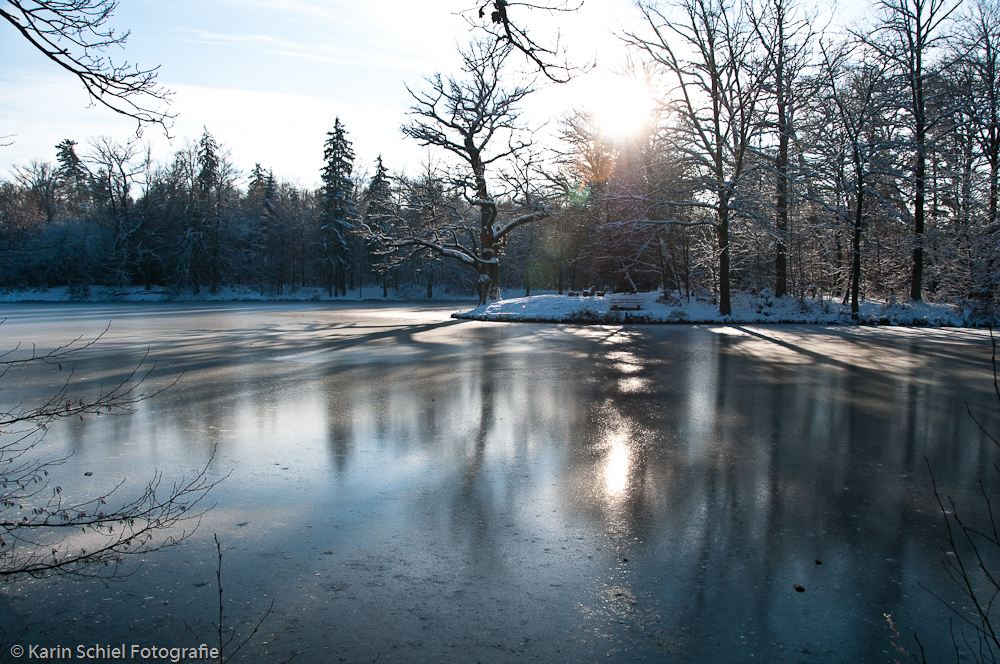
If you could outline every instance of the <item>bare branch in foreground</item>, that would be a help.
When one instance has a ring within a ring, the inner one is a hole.
[[[159,471],[135,494],[130,495],[125,479],[96,497],[75,501],[65,499],[61,486],[51,484],[51,471],[67,459],[36,459],[32,453],[54,421],[93,415],[131,412],[133,406],[162,392],[180,380],[148,393],[141,390],[156,364],[144,368],[149,351],[124,378],[90,398],[71,398],[68,393],[73,370],[56,393],[37,406],[20,403],[0,413],[0,578],[67,576],[114,578],[129,574],[121,568],[127,556],[138,556],[179,543],[192,536],[208,506],[202,506],[208,492],[226,476],[213,480],[207,475],[215,453],[193,477],[182,477],[171,485]],[[0,379],[9,378],[11,370],[23,371],[52,365],[62,371],[62,364],[97,343],[109,329],[85,343],[79,338],[45,353],[33,348],[24,357],[18,357],[17,347],[0,354]]]
[[[505,0],[486,0],[477,7],[477,18],[483,21],[489,8],[490,22],[478,24],[471,20],[469,21],[494,37],[498,43],[505,43],[522,53],[536,69],[552,82],[563,83],[569,81],[575,70],[569,65],[559,41],[559,34],[555,36],[554,45],[550,47],[543,46],[528,34],[528,30],[522,22],[516,22],[511,19],[509,9],[513,7],[522,7],[529,10],[540,10],[550,13],[577,11],[583,5],[582,1],[572,6],[567,2],[543,4],[516,2]]]
[[[83,85],[93,102],[136,121],[138,134],[145,125],[160,125],[169,136],[169,126],[174,116],[166,110],[171,92],[157,85],[157,68],[145,69],[127,63],[117,64],[105,55],[108,48],[123,46],[129,36],[128,32],[121,33],[105,26],[118,4],[116,0],[7,0],[0,9],[0,17],[6,21],[44,56],[77,78]]]

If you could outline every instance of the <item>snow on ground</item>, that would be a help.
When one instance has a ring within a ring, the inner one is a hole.
[[[759,294],[737,293],[732,300],[732,316],[720,316],[717,304],[703,298],[663,297],[662,292],[596,295],[547,293],[498,301],[466,312],[454,314],[456,318],[490,321],[599,323],[776,323],[853,324],[849,307],[834,299],[786,297],[778,298],[765,291]],[[421,288],[390,289],[385,299],[380,287],[370,286],[350,291],[345,297],[330,297],[324,288],[299,288],[279,294],[267,293],[249,287],[223,287],[212,293],[206,288],[197,294],[159,287],[148,291],[138,287],[124,289],[95,286],[74,292],[69,287],[0,291],[0,302],[53,302],[64,301],[93,302],[238,301],[426,301],[426,290]],[[868,300],[860,305],[861,324],[924,326],[967,326],[985,322],[970,307],[951,304]],[[470,295],[443,292],[435,291],[434,301],[469,301]],[[619,309],[623,297],[638,300],[640,309]]]
[[[456,318],[496,321],[607,323],[631,322],[638,323],[778,323],[853,324],[849,306],[843,306],[839,300],[790,297],[776,298],[766,291],[758,295],[738,294],[732,298],[732,316],[719,315],[718,305],[706,299],[664,298],[659,291],[626,296],[615,294],[585,296],[581,295],[541,295],[497,301],[465,313],[455,314]],[[860,320],[861,324],[931,326],[967,326],[976,318],[970,310],[953,305],[925,303],[867,301],[860,305]],[[632,304],[629,300],[639,299],[639,310],[624,310],[615,306]]]

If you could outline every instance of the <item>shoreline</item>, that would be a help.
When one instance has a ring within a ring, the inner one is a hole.
[[[468,295],[441,292],[428,299],[421,289],[401,289],[382,296],[379,288],[352,289],[346,296],[329,296],[324,288],[307,287],[283,294],[261,294],[259,290],[245,287],[227,287],[211,292],[176,291],[161,287],[148,290],[136,286],[126,289],[98,286],[75,290],[65,287],[0,292],[0,303],[64,303],[87,304],[140,303],[192,303],[233,302],[256,303],[307,302],[337,304],[422,302],[429,303],[454,303],[473,308],[451,314],[453,319],[495,322],[551,323],[591,325],[619,324],[788,324],[866,326],[947,327],[989,327],[990,320],[971,303],[940,303],[867,300],[861,304],[858,319],[852,319],[849,308],[835,299],[788,296],[776,298],[767,291],[757,294],[739,293],[733,296],[731,315],[721,316],[717,305],[707,298],[666,298],[658,291],[628,295],[636,306],[622,311],[615,306],[616,294],[596,295],[541,293],[526,297],[506,298],[479,307]]]

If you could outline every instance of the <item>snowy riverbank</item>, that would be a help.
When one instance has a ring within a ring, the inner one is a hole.
[[[757,295],[738,293],[732,298],[732,315],[724,317],[719,314],[718,305],[706,299],[663,298],[659,291],[628,296],[639,300],[640,309],[620,310],[614,306],[621,296],[616,294],[596,295],[542,293],[528,297],[509,298],[454,314],[454,318],[490,321],[595,323],[754,323],[853,324],[849,308],[837,300],[821,298],[774,297],[766,292]],[[122,289],[93,285],[81,291],[65,287],[0,291],[0,302],[224,302],[319,301],[340,302],[377,301],[427,301],[425,290],[417,288],[390,290],[384,299],[380,288],[370,286],[349,291],[347,295],[330,297],[325,289],[311,287],[275,294],[244,287],[223,287],[213,293],[203,288],[199,294],[159,287],[148,290],[138,287]],[[869,300],[860,305],[861,324],[948,327],[973,326],[984,322],[970,308],[952,304],[896,302]],[[470,295],[438,291],[430,301],[456,302],[456,306],[469,307]]]
[[[455,318],[495,321],[608,323],[630,322],[640,323],[772,323],[853,324],[849,308],[836,300],[790,297],[776,298],[766,292],[759,295],[737,294],[732,298],[732,316],[719,315],[718,306],[707,300],[679,298],[665,302],[660,292],[652,292],[629,296],[640,300],[641,308],[634,310],[619,310],[613,305],[620,303],[619,296],[610,294],[601,296],[538,295],[526,298],[505,299],[464,313],[454,314]],[[860,307],[861,324],[951,327],[976,324],[972,310],[948,304],[866,301]]]

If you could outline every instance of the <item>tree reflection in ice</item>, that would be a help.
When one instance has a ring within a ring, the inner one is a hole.
[[[486,657],[537,635],[539,659],[631,661],[633,656],[699,662],[798,661],[807,650],[837,661],[864,661],[889,646],[882,613],[925,634],[929,660],[951,645],[919,584],[936,585],[939,524],[922,461],[930,459],[943,492],[959,498],[993,461],[963,406],[993,409],[986,334],[974,331],[667,326],[592,327],[456,323],[438,309],[293,305],[257,308],[232,305],[206,311],[148,307],[112,327],[112,352],[90,358],[78,373],[113,374],[150,343],[165,381],[184,371],[179,387],[131,418],[97,420],[52,431],[46,442],[55,452],[71,452],[64,492],[85,486],[83,471],[98,467],[107,475],[144,474],[154,465],[168,472],[197,460],[215,441],[231,478],[213,497],[220,502],[203,526],[234,546],[225,563],[249,598],[274,597],[278,624],[296,627],[267,638],[325,644],[353,662],[375,658],[360,645],[369,637],[393,641],[411,661],[446,661],[459,651]],[[201,606],[187,571],[201,555],[195,548],[153,559],[122,596],[95,588],[89,596],[59,587],[35,589],[10,611],[65,642],[116,642],[132,623],[136,600],[171,588],[171,606]],[[9,314],[7,326],[29,338],[73,337],[125,311],[93,306],[46,316],[37,310]],[[63,627],[59,612],[88,612],[94,620]],[[164,614],[146,625],[147,634],[172,625]],[[358,643],[338,641],[338,634],[359,634]]]

